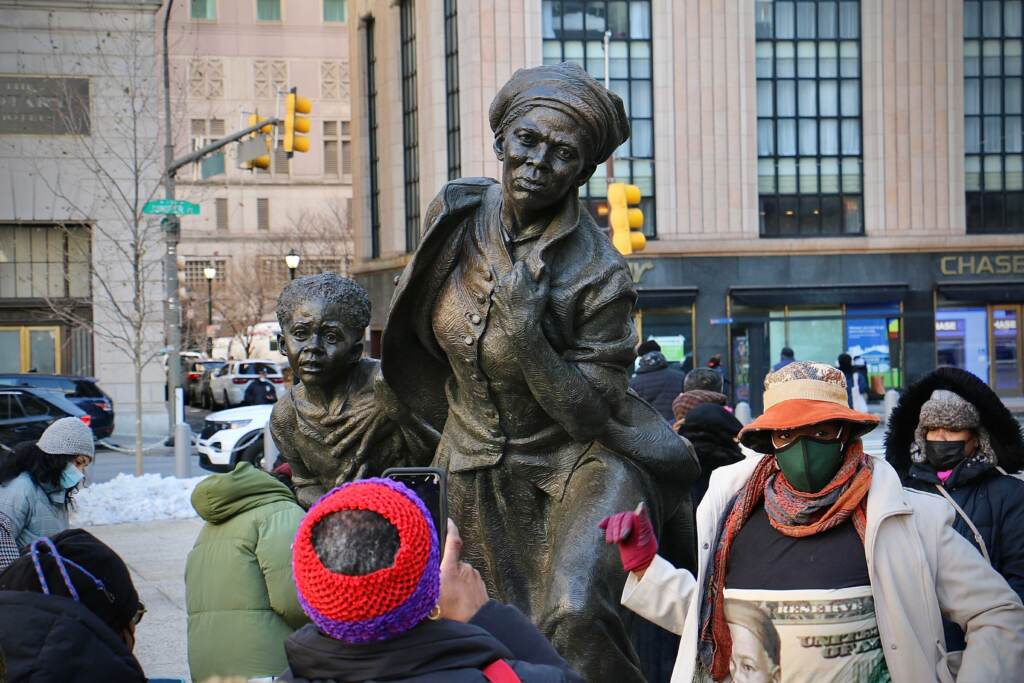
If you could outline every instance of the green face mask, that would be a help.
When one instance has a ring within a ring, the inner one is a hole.
[[[776,451],[776,459],[782,472],[790,484],[797,490],[808,493],[813,493],[821,490],[831,481],[843,463],[843,444],[838,441],[822,441],[806,437],[801,437],[788,446]]]

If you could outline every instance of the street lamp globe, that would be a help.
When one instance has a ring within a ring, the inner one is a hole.
[[[296,271],[301,260],[300,256],[293,247],[285,257],[286,264],[289,270],[290,279],[294,279]]]
[[[216,276],[217,272],[216,268],[212,266],[208,266],[203,268],[203,274],[206,279],[210,281],[214,280]]]

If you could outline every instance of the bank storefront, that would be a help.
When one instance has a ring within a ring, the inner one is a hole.
[[[885,253],[818,255],[632,258],[631,269],[640,294],[636,319],[642,338],[668,342],[672,359],[701,366],[715,353],[723,358],[733,400],[748,400],[756,413],[761,409],[761,382],[785,346],[794,349],[796,358],[836,364],[839,353],[848,353],[867,369],[869,395],[879,398],[890,388],[898,389],[940,364],[965,368],[987,382],[1002,396],[1015,398],[1024,395],[1024,345],[1020,323],[1024,301],[1024,251],[961,253]]]

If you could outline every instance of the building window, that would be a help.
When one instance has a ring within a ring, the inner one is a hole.
[[[419,185],[418,107],[417,86],[415,15],[415,0],[403,0],[400,9],[401,70],[404,188],[406,252],[413,252],[418,245],[420,230]]]
[[[573,62],[583,67],[595,78],[603,82],[605,78],[603,38],[606,31],[611,31],[609,47],[609,89],[621,97],[630,120],[631,136],[615,153],[614,172],[616,180],[629,182],[640,186],[643,197],[641,204],[645,217],[644,232],[649,237],[655,237],[654,210],[654,141],[651,22],[651,2],[647,0],[542,0],[543,60],[545,64],[556,64],[564,61]],[[581,188],[580,195],[590,206],[592,214],[605,197],[607,189],[606,165],[601,164],[587,185]]]
[[[270,230],[269,204],[269,198],[257,198],[257,230]]]
[[[381,253],[380,236],[380,199],[378,146],[377,93],[375,73],[376,65],[374,38],[374,20],[370,18],[365,21],[367,104],[369,174],[370,216],[370,258],[379,258]]]
[[[256,0],[256,17],[257,21],[281,21],[281,4],[280,0]]]
[[[187,259],[185,265],[185,285],[188,291],[197,293],[202,292],[204,300],[207,285],[204,269],[211,266],[215,268],[216,272],[213,283],[217,285],[225,284],[226,272],[226,260],[222,258],[212,259]]]
[[[347,0],[323,0],[323,20],[326,22],[347,22]]]
[[[461,154],[460,89],[459,84],[457,0],[444,0],[445,65],[446,103],[447,156],[448,162],[448,179],[455,179],[461,177]]]
[[[215,201],[216,227],[219,230],[228,230],[228,198],[216,198]]]
[[[335,178],[339,176],[339,152],[338,125],[337,121],[323,121],[323,144],[324,166],[324,176]]]
[[[1021,1],[991,1],[965,0],[964,5],[964,121],[966,224],[968,234],[1024,232],[1024,128],[1022,124],[1024,87],[1022,5]]]
[[[86,226],[42,225],[0,225],[0,299],[29,298],[45,299],[60,298],[78,298],[87,299],[91,297],[91,234]]]
[[[863,235],[860,51],[860,2],[815,0],[796,2],[756,2],[756,51],[760,235],[764,237]]]
[[[212,20],[216,18],[216,0],[191,0],[190,5],[190,15],[192,19]]]

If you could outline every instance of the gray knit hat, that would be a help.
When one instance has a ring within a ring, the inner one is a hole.
[[[65,417],[54,422],[45,430],[36,445],[43,452],[53,455],[84,455],[94,459],[95,451],[93,433],[89,427],[79,419],[75,417]]]
[[[973,457],[996,464],[996,457],[991,445],[987,430],[982,426],[979,414],[975,406],[954,392],[938,388],[921,407],[917,427],[915,431],[915,448],[911,458],[916,462],[924,462],[926,437],[929,430],[942,428],[955,431],[969,430],[978,435],[979,448]]]

